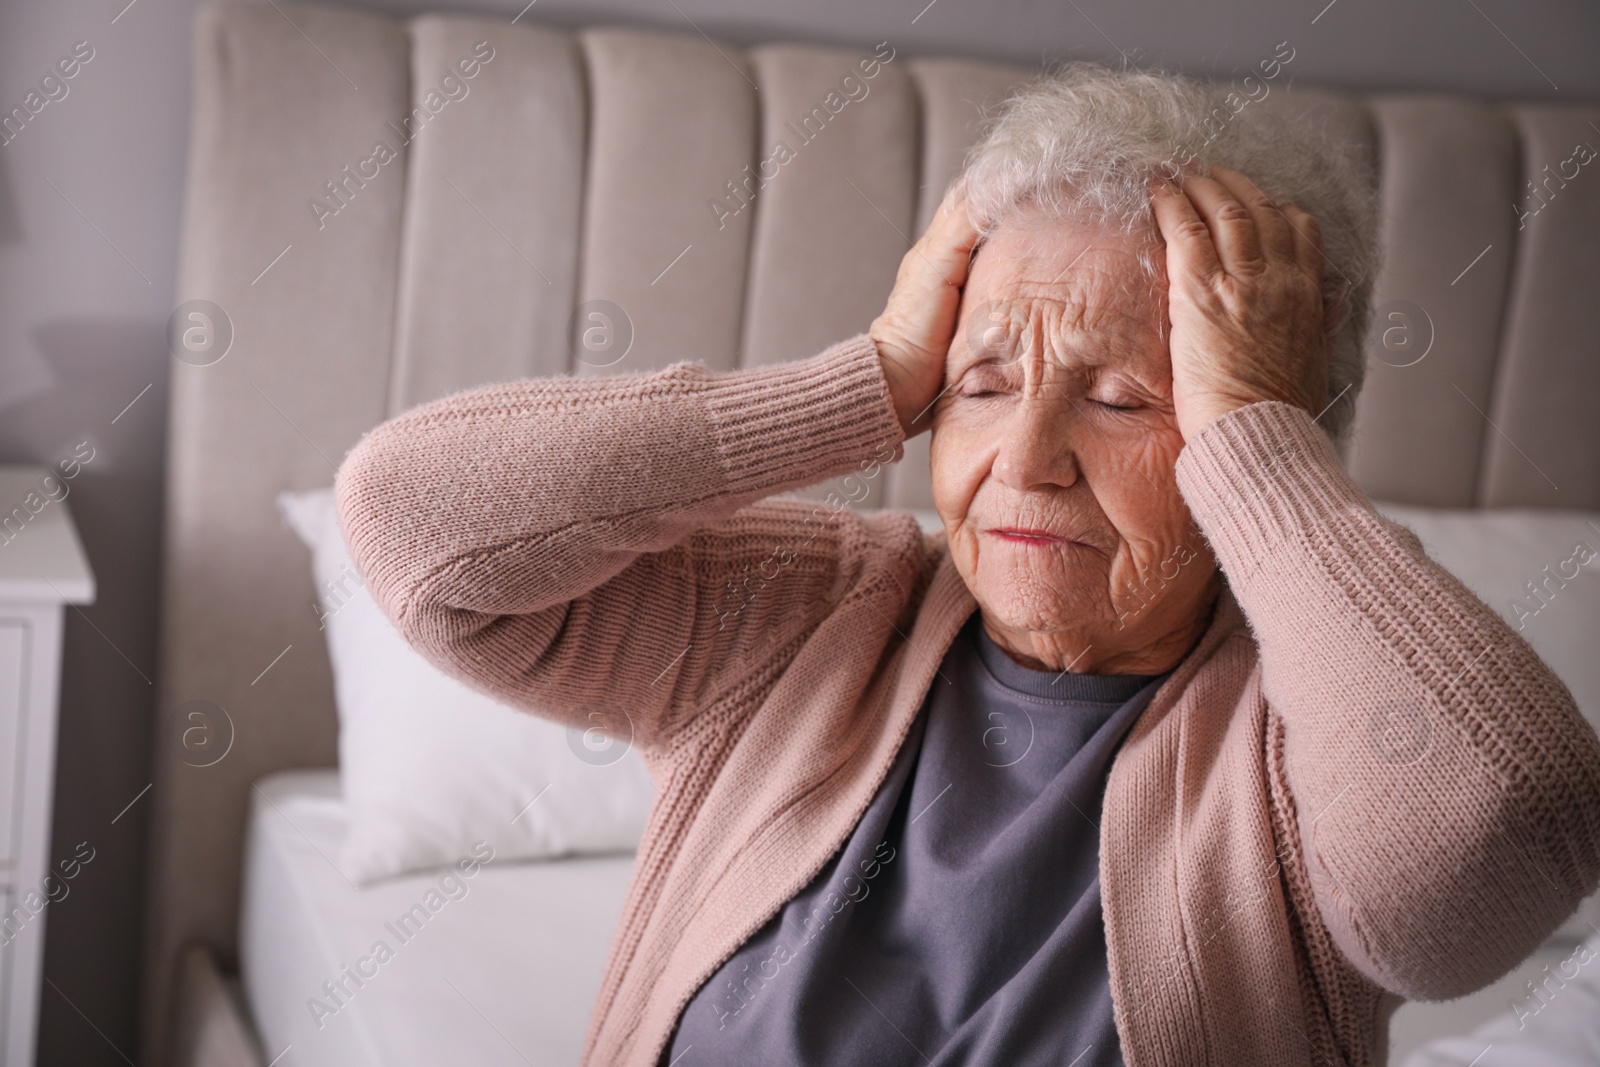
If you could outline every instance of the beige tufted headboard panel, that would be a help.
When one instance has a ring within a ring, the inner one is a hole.
[[[862,80],[859,51],[776,45],[744,50],[687,34],[608,29],[571,33],[503,19],[423,15],[407,21],[334,9],[264,5],[201,9],[194,25],[196,91],[178,299],[211,301],[231,325],[231,348],[174,361],[166,507],[165,588],[149,901],[145,1063],[159,1063],[175,954],[186,941],[203,941],[232,963],[245,812],[252,780],[280,768],[334,764],[337,720],[305,552],[274,511],[275,493],[329,484],[340,458],[364,430],[406,407],[456,389],[523,375],[629,372],[688,358],[723,368],[799,358],[864,329],[883,304],[902,254],[929,216],[977,128],[978,112],[1030,69],[895,54]],[[1285,86],[1262,105],[1298,108],[1365,150],[1381,169],[1388,259],[1375,302],[1409,301],[1410,349],[1397,319],[1379,322],[1350,465],[1374,495],[1427,505],[1600,507],[1600,165],[1558,177],[1579,141],[1600,147],[1600,105],[1511,107],[1449,97],[1354,97]],[[577,305],[602,299],[625,311],[634,338],[625,359],[597,369],[571,356],[568,324]],[[924,436],[869,504],[928,507]],[[748,206],[729,193],[782,139],[794,152]],[[869,91],[848,99],[839,82],[852,72]],[[1544,206],[1519,230],[1515,206]],[[1551,174],[1541,202],[1525,183]],[[1425,336],[1432,349],[1407,367]]]

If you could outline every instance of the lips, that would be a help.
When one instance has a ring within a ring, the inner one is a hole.
[[[1021,527],[991,527],[987,532],[1003,540],[1013,543],[1033,545],[1042,547],[1074,545],[1087,548],[1092,547],[1083,541],[1047,530]]]

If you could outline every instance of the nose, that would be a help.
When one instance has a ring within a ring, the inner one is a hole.
[[[1052,487],[1069,487],[1077,481],[1080,474],[1075,450],[1070,442],[1074,412],[1066,401],[1036,394],[1017,400],[1004,423],[993,467],[994,476],[1006,487],[1019,492]]]

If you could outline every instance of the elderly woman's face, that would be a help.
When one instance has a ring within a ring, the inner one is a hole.
[[[979,250],[964,290],[957,333],[949,351],[944,392],[936,409],[931,443],[934,498],[947,532],[952,559],[980,605],[988,632],[1015,656],[1038,667],[1102,673],[1159,673],[1175,665],[1206,625],[1218,585],[1215,564],[1175,485],[1174,464],[1184,444],[1174,416],[1163,290],[1152,285],[1135,258],[1137,240],[1030,213],[1008,222]]]

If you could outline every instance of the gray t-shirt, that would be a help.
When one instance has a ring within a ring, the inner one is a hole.
[[[1115,749],[1165,676],[1092,676],[1033,671],[1014,662],[988,637],[975,613],[942,662],[929,694],[881,787],[845,845],[811,882],[735,952],[691,998],[659,1063],[676,1067],[776,1067],[790,1065],[1119,1067],[1123,1063],[1114,1026],[1101,910],[1098,823],[1106,778]]]

